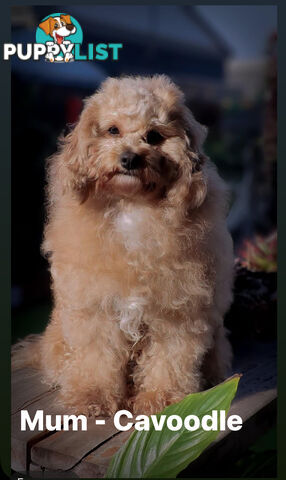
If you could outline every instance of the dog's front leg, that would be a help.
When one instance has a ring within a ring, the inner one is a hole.
[[[59,52],[59,46],[57,45],[52,41],[48,41],[47,43],[46,41],[47,52],[45,56],[46,61],[54,62],[55,61],[55,57]]]
[[[189,330],[182,325],[175,325],[168,322],[161,325],[161,333],[157,332],[151,335],[149,344],[142,353],[136,369],[134,373],[135,396],[128,401],[130,406],[135,413],[144,414],[149,414],[161,411],[165,406],[178,401],[188,394],[199,391],[201,387],[201,378],[200,369],[203,357],[211,340],[211,336],[207,333],[202,334],[190,333]]]
[[[124,337],[114,320],[102,314],[85,310],[56,309],[53,314],[52,320],[45,332],[42,345],[43,365],[47,375],[57,375],[54,379],[60,386],[60,401],[69,412],[98,415],[108,415],[117,411],[125,394],[125,369],[128,358],[128,348]]]
[[[62,45],[63,55],[64,53],[64,61],[67,62],[71,61],[73,59],[72,48],[73,50],[73,45],[69,40],[65,40]]]

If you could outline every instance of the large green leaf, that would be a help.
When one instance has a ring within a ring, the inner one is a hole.
[[[173,478],[199,456],[210,443],[214,441],[220,431],[206,431],[200,426],[198,430],[192,431],[187,430],[184,426],[178,431],[172,431],[167,428],[166,421],[161,431],[156,431],[150,420],[150,431],[134,431],[128,440],[113,457],[107,471],[106,478]],[[158,420],[162,414],[167,416],[178,415],[184,420],[190,414],[198,416],[200,420],[205,415],[210,415],[213,410],[223,410],[227,413],[236,392],[240,376],[235,375],[224,382],[206,391],[188,395],[180,402],[169,406],[156,416]]]

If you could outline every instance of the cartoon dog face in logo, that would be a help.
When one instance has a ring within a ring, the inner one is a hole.
[[[52,17],[52,15],[38,25],[45,33],[53,38],[53,42],[46,42],[46,45],[50,45],[55,44],[59,45],[64,44],[65,46],[71,43],[69,40],[66,40],[66,37],[75,33],[77,29],[71,21],[70,15],[62,14],[59,16]],[[67,62],[74,58],[71,52],[66,53],[63,57],[59,55],[55,57],[51,52],[46,54],[46,59],[52,62],[55,61],[63,61]]]

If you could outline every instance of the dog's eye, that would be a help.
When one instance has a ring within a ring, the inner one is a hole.
[[[151,145],[157,145],[161,143],[164,139],[164,138],[158,131],[154,130],[151,130],[147,133],[146,138],[146,142]]]
[[[55,24],[54,28],[57,29],[59,28],[59,25],[57,24]]]
[[[115,126],[111,126],[108,130],[109,133],[113,135],[115,135],[119,134],[119,129]]]

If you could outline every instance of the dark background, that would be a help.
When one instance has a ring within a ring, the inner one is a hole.
[[[210,129],[205,149],[231,188],[231,205],[228,221],[237,253],[245,239],[251,238],[256,234],[267,235],[276,228],[276,14],[276,6],[58,6],[50,7],[12,7],[12,43],[34,42],[36,27],[45,16],[55,12],[63,12],[73,15],[79,22],[83,30],[84,43],[117,42],[124,43],[117,62],[76,62],[64,65],[53,65],[43,62],[12,61],[12,253],[12,341],[31,333],[41,332],[47,323],[51,307],[48,267],[40,252],[44,218],[45,159],[56,150],[57,138],[67,123],[75,123],[82,108],[82,99],[93,93],[104,78],[111,75],[166,73],[184,90],[187,103],[198,120]],[[242,475],[243,463],[238,467],[238,476]],[[275,438],[272,432],[271,449]]]

